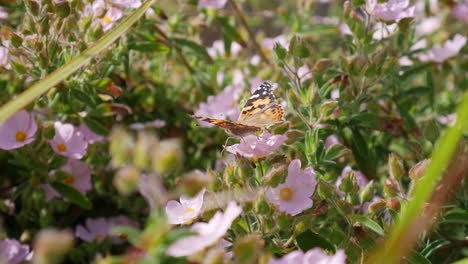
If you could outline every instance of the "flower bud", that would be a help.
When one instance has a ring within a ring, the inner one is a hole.
[[[166,173],[178,168],[183,163],[184,157],[181,143],[179,139],[165,139],[160,141],[159,147],[154,149],[153,151],[152,166],[154,171],[161,174]]]
[[[343,192],[348,193],[352,192],[356,192],[359,190],[359,186],[357,182],[356,172],[351,170],[345,175],[339,187],[339,189]]]
[[[130,134],[126,130],[122,128],[116,128],[112,130],[110,137],[110,150],[112,157],[112,163],[114,167],[120,167],[127,163],[131,160],[132,156],[132,150],[134,145],[134,141]]]
[[[371,201],[374,196],[375,192],[375,188],[373,180],[372,180],[361,190],[360,195],[360,199],[361,203],[363,203]]]
[[[393,197],[397,196],[400,192],[400,190],[398,184],[395,180],[388,178],[390,179],[386,179],[384,185],[384,190],[383,190],[386,197]]]
[[[25,0],[24,2],[27,10],[30,14],[34,16],[38,16],[40,9],[39,3],[37,1],[33,0]]]
[[[56,11],[55,14],[59,17],[64,18],[69,16],[71,11],[68,1],[64,1],[64,2],[57,4],[55,10]]]
[[[138,134],[135,146],[133,158],[133,162],[138,168],[142,169],[146,169],[150,164],[151,159],[150,155],[153,150],[159,148],[158,140],[155,136],[148,132],[142,131],[138,133]]]
[[[265,175],[264,180],[265,184],[272,187],[275,187],[282,182],[283,182],[286,170],[286,165],[282,165],[278,167],[274,167]]]
[[[380,199],[380,200],[373,202],[369,205],[368,209],[368,213],[373,214],[379,213],[380,212],[384,209],[385,209],[386,203],[387,202],[383,199]]]
[[[209,177],[208,174],[201,172],[203,171],[197,170],[195,170],[184,174],[181,185],[181,192],[186,195],[190,197],[192,197],[196,195],[204,188],[206,188],[206,186],[210,185],[213,180],[213,178]]]
[[[270,206],[268,202],[264,199],[259,199],[261,200],[256,203],[256,213],[260,215],[269,215],[272,211]]]
[[[399,180],[405,173],[402,162],[401,161],[395,153],[391,153],[388,160],[388,164],[390,176],[393,179]]]
[[[346,195],[346,201],[350,203],[352,205],[359,205],[360,203],[360,201],[359,196],[357,192],[351,192]]]
[[[236,240],[233,249],[234,257],[237,263],[244,263],[248,264],[250,263],[255,264],[253,263],[258,263],[258,259],[260,258],[261,253],[260,249],[264,247],[264,242],[261,238],[256,235],[251,234],[240,238]]]
[[[17,34],[15,33],[10,33],[10,40],[13,47],[17,48],[21,46],[23,42],[23,38]]]
[[[23,63],[22,63],[18,61],[13,61],[11,64],[12,68],[18,73],[20,74],[24,74],[28,71],[27,70]]]
[[[394,210],[397,211],[400,209],[400,199],[396,197],[389,199],[387,199],[386,203],[386,207]]]
[[[101,23],[98,23],[92,28],[90,38],[91,36],[91,40],[96,40],[103,36],[104,34],[104,32]]]
[[[424,176],[424,172],[430,161],[430,159],[426,159],[418,163],[410,169],[409,174],[410,178],[414,180],[417,180]]]
[[[119,169],[117,173],[113,179],[113,183],[116,188],[119,192],[121,194],[125,196],[127,196],[133,193],[136,189],[140,174],[140,170],[138,168],[131,166],[127,166],[120,169]]]
[[[277,219],[277,223],[280,228],[280,230],[290,230],[293,222],[293,218],[284,213],[282,213]]]
[[[343,13],[345,18],[349,18],[350,14],[350,13],[352,10],[350,1],[345,1],[343,5]]]
[[[60,231],[52,229],[47,229],[39,232],[36,236],[34,243],[34,249],[33,262],[36,264],[47,264],[60,263],[67,252],[72,248],[73,244],[73,236],[72,232],[68,230]]]
[[[202,264],[224,264],[224,254],[225,254],[223,250],[219,248],[215,247],[214,247],[207,252],[206,255],[203,260]]]

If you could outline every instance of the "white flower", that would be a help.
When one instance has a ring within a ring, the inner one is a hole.
[[[177,241],[168,248],[167,254],[171,256],[178,257],[189,256],[206,248],[215,244],[222,238],[229,228],[234,220],[239,216],[243,209],[234,202],[230,202],[224,213],[218,211],[212,219],[207,223],[197,223],[192,226],[191,230],[199,234],[187,237]]]
[[[192,220],[198,216],[201,210],[203,203],[204,194],[206,190],[204,189],[195,196],[193,197],[188,197],[183,194],[180,198],[180,202],[173,200],[169,201],[166,206],[165,210],[168,217],[169,224],[183,224],[188,222]]]

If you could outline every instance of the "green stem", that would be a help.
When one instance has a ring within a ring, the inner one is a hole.
[[[24,108],[34,100],[71,75],[81,67],[87,63],[94,56],[98,54],[113,43],[129,29],[145,12],[149,8],[153,2],[153,0],[147,0],[144,4],[123,20],[113,29],[106,34],[94,44],[69,62],[56,70],[7,103],[0,107],[0,123],[2,123],[18,111]]]

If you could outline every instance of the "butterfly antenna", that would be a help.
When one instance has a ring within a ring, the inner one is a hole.
[[[227,146],[227,144],[229,140],[230,139],[233,137],[228,137],[226,141],[223,146],[223,151],[222,149],[221,156],[223,154]]]

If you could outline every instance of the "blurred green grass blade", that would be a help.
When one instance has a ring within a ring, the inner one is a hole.
[[[414,223],[417,218],[422,212],[424,204],[428,201],[435,189],[444,171],[447,167],[458,144],[464,132],[468,130],[468,92],[462,99],[457,109],[457,120],[455,125],[446,129],[438,142],[435,146],[432,155],[431,161],[425,172],[424,176],[417,184],[412,196],[407,204],[403,204],[402,207],[400,220],[393,227],[384,245],[369,259],[367,263],[399,263],[400,257],[404,254],[402,246],[406,244],[401,239]]]
[[[123,20],[94,44],[69,62],[56,70],[7,103],[0,107],[0,123],[2,123],[15,113],[25,107],[57,84],[71,75],[82,66],[87,63],[89,59],[99,53],[114,42],[121,36],[135,23],[139,20],[139,19],[152,4],[153,0],[148,0],[141,6]]]
[[[462,259],[458,261],[457,261],[450,264],[468,264],[468,258],[463,258],[465,259]]]

